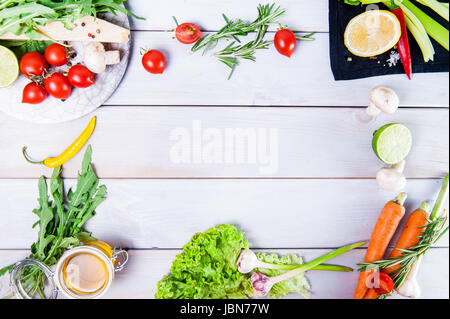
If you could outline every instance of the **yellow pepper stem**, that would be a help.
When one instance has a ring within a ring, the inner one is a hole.
[[[32,161],[28,156],[26,152],[27,148],[26,145],[24,148],[23,146],[22,153],[26,161],[32,164],[44,164],[44,161],[39,161],[41,162],[36,161]]]

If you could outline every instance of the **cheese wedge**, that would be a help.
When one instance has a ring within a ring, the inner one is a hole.
[[[48,35],[48,37],[42,35],[42,37],[36,40],[48,40],[49,37],[57,41],[97,42],[110,43],[128,43],[130,36],[130,32],[129,30],[106,21],[92,16],[87,16],[75,21],[72,25],[72,30],[66,29],[62,22],[51,22],[42,27],[39,28],[42,34]],[[0,35],[0,39],[13,40],[25,40],[29,38],[25,35],[16,35],[10,32]]]

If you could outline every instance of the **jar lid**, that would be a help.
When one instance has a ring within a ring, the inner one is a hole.
[[[25,259],[15,264],[10,277],[10,286],[17,299],[56,299],[58,295],[58,290],[52,270],[45,264],[39,261],[31,259]]]

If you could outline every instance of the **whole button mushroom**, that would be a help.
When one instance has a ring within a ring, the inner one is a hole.
[[[369,106],[366,110],[368,115],[374,117],[378,115],[382,112],[389,114],[396,112],[400,104],[398,95],[391,89],[386,87],[379,86],[371,90],[370,97],[370,102]]]
[[[95,42],[91,42],[86,46],[84,54],[84,62],[86,66],[91,72],[99,74],[105,72],[107,65],[112,65],[120,63],[120,52],[117,50],[110,51],[106,51],[102,43]]]

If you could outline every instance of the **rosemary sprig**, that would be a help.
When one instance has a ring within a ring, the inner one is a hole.
[[[235,69],[239,64],[239,58],[249,60],[254,62],[256,59],[254,55],[257,49],[267,49],[272,42],[273,41],[264,41],[263,39],[267,31],[268,27],[267,25],[265,26],[260,26],[255,40],[249,42],[243,45],[237,44],[235,40],[225,48],[214,55],[217,57],[217,59],[232,69],[228,78],[229,80],[232,76]]]
[[[445,178],[440,192],[427,224],[424,228],[424,230],[417,245],[405,250],[400,250],[404,253],[401,256],[373,262],[374,263],[361,263],[357,265],[361,267],[358,271],[368,271],[376,269],[386,269],[398,265],[402,265],[399,269],[389,274],[393,278],[395,288],[399,288],[406,279],[414,264],[443,236],[448,232],[449,227],[445,227],[448,217],[446,212],[438,216],[439,213],[448,196],[449,184],[449,174]]]
[[[204,36],[190,49],[194,52],[196,52],[203,49],[203,54],[212,49],[215,48],[220,40],[233,40],[240,43],[239,36],[247,36],[249,33],[256,32],[262,27],[270,26],[274,20],[285,14],[285,10],[279,7],[281,6],[275,7],[275,4],[258,5],[258,18],[252,22],[243,21],[239,19],[237,20],[230,20],[224,15],[223,15],[226,25],[215,34],[208,34]]]
[[[223,63],[231,69],[229,80],[233,74],[235,69],[239,64],[239,59],[243,59],[252,61],[256,61],[255,54],[256,50],[263,49],[267,49],[273,41],[265,41],[264,37],[270,25],[274,24],[273,21],[284,14],[285,10],[275,6],[275,4],[258,5],[258,18],[252,22],[248,22],[240,20],[230,20],[223,14],[226,25],[216,33],[203,36],[191,49],[194,53],[202,49],[204,54],[210,50],[214,49],[221,40],[232,41],[229,45],[215,54],[219,61]],[[239,37],[246,36],[256,31],[256,36],[254,40],[242,45]]]

